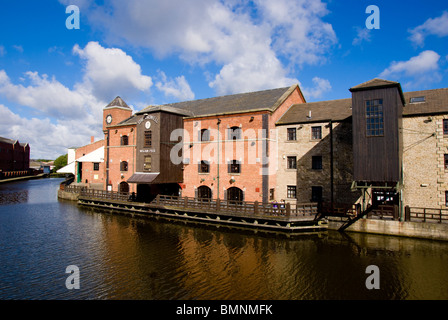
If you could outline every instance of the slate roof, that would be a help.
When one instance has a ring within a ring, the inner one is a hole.
[[[192,117],[197,117],[219,115],[232,114],[259,111],[268,111],[273,112],[290,94],[299,85],[291,85],[293,86],[254,92],[244,93],[217,97],[197,100],[174,103],[162,105],[161,107],[170,107],[190,112]],[[144,113],[155,106],[148,106],[137,113]]]
[[[6,143],[9,144],[14,145],[18,140],[9,139],[9,138],[0,137],[0,142]],[[19,145],[23,147],[27,147],[25,146],[29,144],[27,143],[20,143],[19,141]]]
[[[121,97],[117,96],[114,100],[109,103],[104,109],[108,108],[117,107],[126,108],[130,109],[130,108],[126,103]]]
[[[374,89],[387,88],[396,87],[400,90],[399,91],[402,101],[402,103],[405,104],[405,100],[401,86],[402,85],[398,82],[387,80],[376,78],[373,79],[368,81],[360,84],[349,89],[352,93],[353,92],[364,90]]]
[[[441,89],[437,89],[417,91],[410,92],[404,93],[406,104],[403,110],[403,116],[426,115],[444,113],[448,113],[448,88],[443,88]],[[414,97],[422,97],[423,95],[425,98],[425,102],[410,103],[410,99]]]
[[[351,97],[346,99],[332,100],[327,101],[315,102],[300,104],[295,104],[276,122],[279,125],[308,122],[323,122],[331,120],[334,121],[341,121],[352,116],[352,111],[351,109],[352,101]],[[309,116],[311,111],[311,118]]]
[[[351,117],[352,113],[351,104],[353,103],[351,98],[344,99],[298,104],[293,105],[277,122],[276,125],[283,125],[299,123],[335,121],[342,121]],[[448,87],[441,89],[437,89],[407,92],[403,93],[405,104],[403,111],[403,116],[413,116],[437,114],[443,113],[448,114]],[[411,97],[421,97],[425,96],[425,102],[410,103]],[[311,118],[309,118],[309,111],[311,111]]]

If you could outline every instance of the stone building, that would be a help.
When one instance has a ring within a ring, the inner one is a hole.
[[[359,156],[353,146],[353,138],[369,129],[365,123],[354,132],[353,123],[352,99],[336,100],[293,105],[276,124],[279,134],[279,169],[277,173],[277,181],[275,201],[304,202],[320,200],[325,202],[354,203],[361,203],[361,189],[357,189],[354,174],[354,156]],[[437,89],[402,93],[399,83],[379,79],[375,79],[360,85],[378,96],[393,87],[397,89],[398,95],[403,102],[401,119],[397,119],[397,143],[401,144],[397,161],[400,165],[398,182],[392,189],[390,196],[380,192],[380,185],[374,181],[368,191],[369,201],[387,200],[399,204],[402,214],[403,206],[434,208],[447,208],[448,198],[448,89]],[[394,156],[384,148],[379,151],[366,157],[377,161],[390,161]],[[379,176],[384,175],[383,171],[373,169],[373,174]],[[389,140],[385,140],[383,144],[390,145]],[[385,136],[380,132],[381,137]]]

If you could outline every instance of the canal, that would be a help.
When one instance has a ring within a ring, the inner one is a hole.
[[[0,299],[151,299],[248,300],[397,299],[448,299],[448,243],[436,241],[330,231],[291,238],[270,236],[221,228],[208,228],[171,222],[129,217],[98,210],[81,208],[74,203],[57,199],[57,190],[62,179],[40,179],[0,185]],[[75,265],[79,268],[80,289],[68,290],[66,267]],[[378,266],[379,289],[366,289],[366,268],[371,265]]]

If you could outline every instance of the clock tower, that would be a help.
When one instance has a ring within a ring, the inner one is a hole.
[[[132,115],[132,111],[130,107],[121,99],[118,95],[114,100],[107,105],[103,110],[103,131],[106,132],[108,128],[107,127],[113,126],[118,124],[124,120],[128,119]]]

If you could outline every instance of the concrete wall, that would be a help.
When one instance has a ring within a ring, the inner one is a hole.
[[[378,234],[410,237],[431,239],[448,241],[448,224],[414,222],[391,221],[371,219],[361,219],[346,229],[346,231],[369,233]],[[343,224],[335,219],[329,219],[329,229],[336,230]]]

